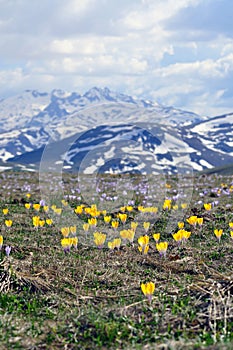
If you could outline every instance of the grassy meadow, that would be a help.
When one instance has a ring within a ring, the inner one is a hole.
[[[50,174],[40,181],[38,174],[23,172],[5,172],[0,174],[0,218],[1,222],[0,245],[0,349],[168,349],[233,349],[233,176],[211,174],[179,179],[174,176],[148,177],[138,176],[100,176],[96,179],[90,176],[63,175],[62,180]]]

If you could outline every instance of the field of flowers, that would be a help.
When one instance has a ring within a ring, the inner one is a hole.
[[[233,176],[210,175],[178,178],[174,176],[146,177],[137,175],[85,177],[81,178],[76,175],[63,175],[62,181],[53,174],[46,174],[47,181],[39,181],[38,174],[23,172],[6,172],[0,174],[1,188],[0,218],[1,222],[0,245],[0,349],[177,349],[233,349]]]

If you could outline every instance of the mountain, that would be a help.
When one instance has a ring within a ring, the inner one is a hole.
[[[23,168],[38,168],[41,164],[54,169],[62,167],[67,171],[81,171],[87,174],[96,171],[115,173],[120,172],[167,172],[172,173],[186,169],[202,170],[216,166],[233,163],[232,124],[232,114],[209,118],[171,107],[163,106],[157,103],[132,97],[111,91],[107,88],[101,89],[95,87],[83,94],[74,92],[69,93],[59,90],[53,90],[50,94],[27,90],[21,95],[0,101],[0,160],[7,161],[7,164],[18,164]]]
[[[233,113],[228,114],[210,118],[208,120],[196,123],[194,126],[188,126],[183,132],[183,136],[186,140],[186,143],[190,146],[196,148],[198,151],[193,159],[196,163],[201,158],[210,164],[205,167],[206,168],[209,168],[229,165],[229,164],[233,163]],[[196,170],[204,170],[200,168]]]
[[[95,172],[122,173],[126,172],[143,173],[172,173],[196,170],[201,170],[214,167],[220,164],[225,165],[233,162],[233,157],[232,152],[228,153],[207,147],[211,140],[201,137],[191,129],[182,128],[181,130],[176,130],[171,126],[164,126],[158,123],[149,126],[138,122],[138,124],[102,125],[74,135],[31,152],[14,157],[13,161],[20,164],[29,165],[33,163],[43,168],[57,171],[61,170],[61,166],[68,171],[78,171],[89,174]]]
[[[198,135],[202,138],[207,147],[212,150],[224,154],[226,153],[233,156],[233,113],[223,115],[211,118],[203,123],[203,122],[196,123],[195,127],[191,127],[192,133]]]
[[[143,121],[159,121],[163,118],[163,123],[177,125],[189,124],[202,119],[196,114],[169,107],[165,107],[151,101],[139,100],[123,94],[112,92],[107,88],[101,89],[94,87],[82,95],[74,92],[69,93],[59,90],[53,90],[50,94],[27,90],[22,95],[13,97],[0,101],[0,132],[7,132],[30,127],[42,128],[49,134],[52,139],[56,141],[75,133],[86,130],[97,125],[103,125],[110,121],[121,122],[141,122],[143,116]]]
[[[50,140],[50,136],[44,129],[39,127],[35,128],[31,127],[31,128],[16,129],[8,132],[2,132],[0,135],[0,160],[5,161],[17,155],[21,155],[39,148],[44,145]]]

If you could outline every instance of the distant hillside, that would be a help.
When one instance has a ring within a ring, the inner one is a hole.
[[[217,174],[225,176],[226,175],[232,175],[233,177],[233,162],[232,164],[220,167],[216,167],[206,170],[202,171],[201,174]]]

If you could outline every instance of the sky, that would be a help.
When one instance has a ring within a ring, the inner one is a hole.
[[[213,116],[233,112],[233,1],[226,0],[23,0],[0,0],[0,99],[31,89],[50,92],[53,88],[83,93],[94,86],[107,87],[115,91],[161,103],[166,106],[172,106],[204,115]]]

